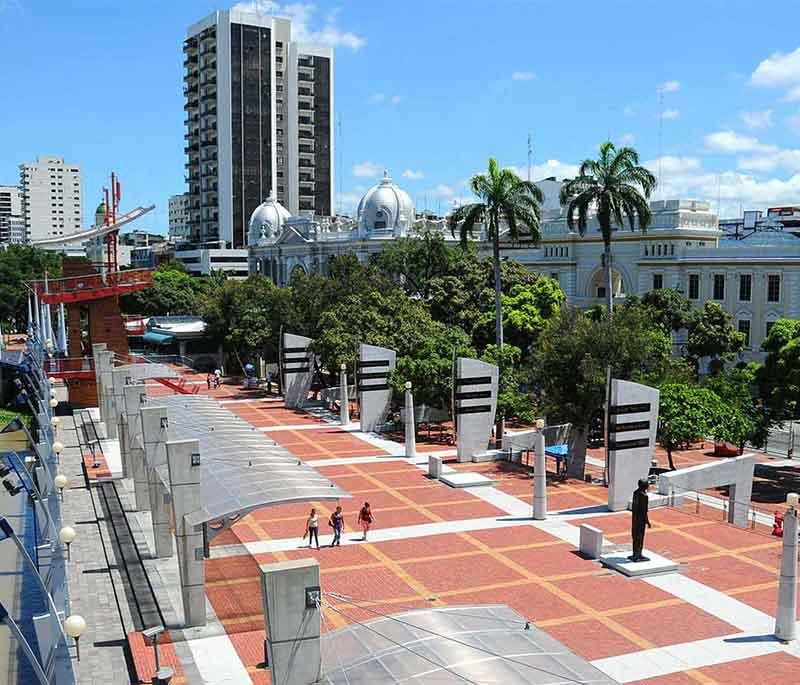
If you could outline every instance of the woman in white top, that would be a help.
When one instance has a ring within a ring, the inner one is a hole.
[[[306,532],[304,536],[308,535],[309,541],[308,547],[312,548],[312,541],[316,542],[316,548],[320,549],[318,534],[319,521],[316,508],[312,508],[306,524]]]

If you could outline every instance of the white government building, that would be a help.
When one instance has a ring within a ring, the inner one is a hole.
[[[707,203],[693,200],[661,200],[652,202],[653,221],[646,233],[621,228],[613,241],[613,284],[615,298],[642,294],[657,288],[676,288],[698,306],[708,300],[718,301],[735,317],[737,329],[747,335],[747,350],[741,357],[745,360],[760,358],[760,344],[773,322],[780,318],[800,319],[800,230],[784,207],[779,218],[771,210],[764,221],[753,221],[753,230],[733,239],[720,229],[720,222]],[[417,221],[411,198],[386,175],[362,197],[354,223],[333,219],[323,222],[292,215],[272,196],[259,206],[251,216],[248,237],[250,274],[262,273],[278,285],[287,284],[295,270],[326,272],[328,263],[339,254],[353,253],[363,262],[382,250],[387,241],[412,234],[414,226],[438,226],[447,240],[454,241],[444,222]],[[605,286],[601,261],[603,243],[596,220],[591,223],[585,236],[569,231],[563,210],[558,205],[559,182],[552,178],[539,182],[545,196],[540,246],[522,243],[503,245],[503,255],[518,260],[530,270],[558,280],[572,305],[587,308],[604,302]],[[490,254],[490,246],[480,234],[481,251]],[[800,220],[800,209],[795,209],[793,217]]]

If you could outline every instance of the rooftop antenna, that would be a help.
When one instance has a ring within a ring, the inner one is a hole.
[[[721,179],[719,174],[717,174],[717,216],[720,217],[721,207]]]
[[[664,110],[663,106],[664,102],[664,89],[660,86],[658,89],[659,111],[658,124],[658,164],[657,175],[658,173],[657,185],[659,189],[659,199],[663,199],[662,178],[663,135],[663,114]]]
[[[338,151],[338,168],[337,172],[338,176],[339,196],[338,198],[339,214],[343,214],[343,198],[342,183],[343,179],[342,170],[342,127],[341,114],[338,112],[337,123],[337,133],[338,139],[337,143]]]
[[[528,162],[527,171],[527,179],[529,183],[531,180],[532,156],[533,153],[531,135],[529,131],[527,139],[527,164]]]

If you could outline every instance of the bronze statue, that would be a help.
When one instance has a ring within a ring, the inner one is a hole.
[[[631,511],[632,509],[632,555],[628,558],[634,562],[641,562],[650,560],[642,555],[644,545],[645,527],[650,528],[651,526],[648,515],[648,497],[647,493],[649,484],[646,479],[638,480],[638,488],[633,492]]]

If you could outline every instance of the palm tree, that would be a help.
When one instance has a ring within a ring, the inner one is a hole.
[[[503,223],[507,229],[507,237],[515,242],[523,234],[529,235],[537,244],[540,238],[540,227],[541,205],[544,199],[542,192],[533,182],[523,180],[510,169],[501,169],[494,158],[489,158],[488,173],[474,175],[468,185],[478,201],[461,206],[450,215],[448,223],[453,237],[458,228],[462,245],[466,245],[469,239],[474,237],[475,224],[483,224],[488,238],[492,241],[495,295],[496,338],[499,359],[503,344],[501,264],[500,259],[500,233]],[[502,416],[497,423],[496,440],[502,440]]]
[[[567,207],[567,223],[571,231],[576,227],[582,236],[587,231],[589,209],[595,209],[604,245],[603,264],[605,271],[607,310],[610,317],[613,309],[611,240],[613,229],[617,227],[622,228],[627,218],[631,230],[635,230],[638,221],[638,228],[645,232],[652,220],[648,200],[656,184],[656,178],[649,170],[639,164],[639,155],[633,148],[624,147],[617,150],[609,140],[600,145],[600,154],[598,160],[586,159],[580,166],[578,176],[562,186],[560,197],[561,205]]]
[[[474,238],[475,224],[484,224],[488,238],[492,240],[496,314],[496,341],[499,349],[503,344],[501,285],[500,238],[501,222],[507,226],[507,237],[514,241],[518,240],[523,233],[528,235],[537,243],[540,238],[540,225],[541,203],[545,200],[541,191],[533,182],[522,180],[512,169],[501,169],[494,158],[489,158],[488,173],[474,175],[469,183],[470,190],[480,201],[460,206],[449,216],[449,226],[453,237],[458,228],[462,245],[466,245],[469,239]]]

